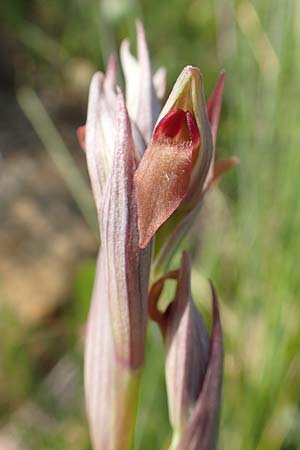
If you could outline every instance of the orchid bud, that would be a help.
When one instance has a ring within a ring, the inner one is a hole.
[[[203,182],[209,167],[212,155],[212,138],[207,115],[202,83],[202,77],[199,69],[188,66],[181,73],[159,117],[150,143],[141,161],[135,176],[135,182],[137,195],[138,213],[140,236],[140,246],[145,247],[158,228],[173,214],[188,193],[191,185],[196,177],[199,184]]]
[[[102,198],[108,176],[110,175],[114,153],[115,139],[116,94],[114,90],[115,80],[115,66],[112,67],[112,59],[110,68],[108,68],[107,75],[99,72],[94,75],[91,82],[89,95],[87,119],[85,130],[81,127],[78,132],[80,142],[86,153],[88,168],[96,204],[98,213],[100,212]]]
[[[104,189],[108,178],[111,172],[115,146],[117,105],[116,86],[117,67],[115,57],[111,56],[108,63],[106,73],[98,72],[93,76],[90,87],[87,118],[86,126],[79,127],[77,131],[78,139],[81,146],[86,153],[89,172],[98,213],[100,212]],[[159,99],[163,96],[166,84],[166,74],[164,69],[160,69],[153,78],[152,71],[145,34],[142,24],[138,21],[137,30],[138,61],[130,54],[128,40],[124,41],[121,47],[121,59],[126,81],[126,89],[127,107],[131,120],[132,134],[134,142],[135,160],[140,160],[150,139],[153,129],[161,107]]]
[[[188,65],[179,76],[167,101],[162,110],[152,136],[151,142],[146,150],[135,175],[135,182],[137,197],[140,238],[140,246],[144,247],[156,232],[155,266],[163,265],[171,256],[178,243],[194,220],[205,193],[216,184],[221,174],[238,163],[237,159],[233,158],[215,163],[215,146],[222,101],[224,82],[224,73],[221,74],[207,105],[205,101],[202,76],[200,70]]]
[[[136,167],[134,143],[132,138],[130,121],[121,91],[119,90],[117,96],[117,117],[114,156],[112,170],[105,186],[100,212],[100,232],[102,245],[100,251],[91,310],[89,316],[85,357],[85,385],[88,417],[94,450],[126,450],[131,448],[135,419],[140,375],[144,359],[147,312],[147,298],[148,282],[151,254],[151,247],[141,250],[138,245],[137,211],[133,189],[133,175]]]
[[[165,351],[165,367],[170,421],[173,429],[172,450],[211,450],[215,449],[217,431],[219,418],[223,357],[222,334],[216,296],[213,289],[213,322],[211,339],[210,340],[202,318],[191,298],[190,283],[190,262],[186,252],[182,258],[180,270],[171,272],[162,277],[152,286],[149,296],[149,313],[152,319],[159,323],[164,339]],[[160,312],[157,305],[165,280],[172,278],[177,280],[177,286],[175,298],[164,313]]]

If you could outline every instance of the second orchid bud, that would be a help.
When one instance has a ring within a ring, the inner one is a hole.
[[[160,279],[152,286],[149,297],[149,311],[151,318],[159,324],[164,338],[165,352],[165,371],[170,421],[173,429],[173,436],[170,450],[215,450],[220,408],[223,357],[222,334],[216,296],[213,289],[213,322],[211,339],[209,336],[202,318],[191,298],[190,281],[190,263],[188,255],[184,253],[179,271],[170,272]],[[165,312],[159,312],[158,303],[165,281],[170,278],[177,280],[176,296]]]

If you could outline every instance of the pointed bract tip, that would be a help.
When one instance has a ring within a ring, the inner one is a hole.
[[[146,56],[147,60],[149,57],[148,52],[148,48],[145,30],[142,21],[138,18],[136,22],[137,36],[138,58],[139,59],[144,56],[145,57]],[[150,61],[146,61],[149,62],[150,64]]]
[[[194,82],[199,83],[202,79],[202,74],[201,70],[197,67],[190,65],[184,67],[181,73],[178,78],[180,80],[181,78],[182,82],[183,87],[184,86],[194,81]]]
[[[207,111],[209,120],[211,125],[211,129],[214,146],[215,146],[217,138],[217,134],[222,105],[224,89],[225,79],[225,71],[221,71],[213,91],[211,94],[207,103]]]
[[[209,283],[211,291],[212,297],[212,301],[213,313],[214,319],[218,319],[218,321],[220,317],[219,312],[218,300],[216,290],[211,280],[209,278]]]
[[[222,160],[218,160],[214,162],[214,164],[212,172],[212,177],[207,186],[207,190],[210,190],[215,187],[218,183],[223,174],[235,167],[235,166],[240,164],[240,159],[237,157],[232,157]]]
[[[145,37],[145,31],[143,23],[141,19],[139,18],[136,19],[136,26],[138,36],[139,34],[143,36],[144,39]]]
[[[83,151],[86,151],[86,127],[85,125],[77,128],[77,138],[81,147]]]
[[[198,67],[190,65],[188,65],[184,67],[183,71],[187,72],[188,73],[192,76],[202,76],[201,70]]]
[[[117,59],[115,54],[113,53],[111,54],[110,55],[107,63],[106,72],[106,84],[111,88],[113,88],[115,84],[116,80],[117,68]]]
[[[91,87],[96,85],[101,85],[103,83],[105,76],[103,72],[99,71],[95,73],[94,73],[91,79]]]
[[[122,90],[119,85],[116,86],[117,98],[117,109],[118,113],[117,116],[119,119],[120,121],[120,116],[124,120],[125,118],[128,123],[129,126],[130,122],[129,115],[128,113],[125,98]]]

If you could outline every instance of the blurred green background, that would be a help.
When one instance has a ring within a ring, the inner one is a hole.
[[[83,155],[76,141],[76,127],[84,123],[89,81],[95,69],[103,69],[109,53],[117,50],[121,40],[128,35],[135,49],[135,18],[140,16],[145,26],[154,68],[167,67],[169,89],[184,65],[192,64],[202,68],[207,97],[222,67],[227,71],[225,95],[217,149],[218,157],[239,156],[242,164],[222,179],[219,187],[207,197],[201,215],[193,231],[193,293],[205,314],[209,314],[209,299],[206,294],[204,277],[213,279],[219,293],[225,340],[225,375],[219,449],[242,450],[300,450],[300,250],[300,86],[300,0],[294,0],[101,0],[2,0],[0,20],[0,254],[0,450],[90,449],[84,413],[82,382],[83,335],[92,285],[97,246],[95,219]],[[158,329],[151,325],[136,437],[136,450],[160,449],[166,445],[169,433],[162,365],[163,351]]]

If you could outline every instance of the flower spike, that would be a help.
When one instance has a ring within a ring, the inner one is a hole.
[[[144,363],[147,321],[149,316],[159,325],[163,337],[165,352],[165,374],[168,398],[168,408],[173,434],[170,450],[215,450],[220,408],[223,362],[222,332],[216,294],[212,286],[213,315],[211,337],[192,298],[191,289],[191,264],[188,254],[184,251],[179,270],[167,271],[167,265],[178,244],[196,217],[206,192],[215,186],[222,174],[239,162],[236,158],[215,161],[216,141],[224,88],[224,73],[221,73],[207,104],[205,100],[202,74],[198,68],[191,66],[183,68],[160,114],[160,101],[164,96],[166,85],[166,71],[160,68],[153,77],[143,24],[137,21],[137,57],[132,56],[127,39],[122,43],[120,56],[126,84],[126,102],[120,88],[116,85],[117,67],[115,55],[110,57],[105,74],[100,72],[95,74],[91,82],[86,126],[78,128],[78,140],[85,153],[98,215],[101,246],[99,252],[91,307],[88,320],[85,347],[85,381],[86,405],[93,450],[132,450],[141,373]],[[173,301],[162,311],[159,302],[165,282],[170,279],[175,280],[176,290]],[[151,273],[156,281],[148,293],[151,258],[153,262]]]

